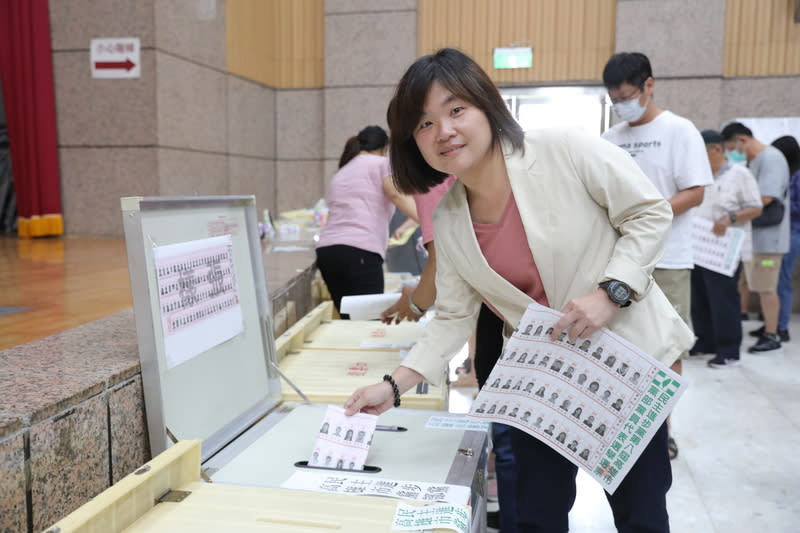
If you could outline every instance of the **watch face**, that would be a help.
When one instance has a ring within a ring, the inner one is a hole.
[[[610,295],[615,302],[619,303],[623,303],[627,302],[630,298],[630,291],[626,285],[620,282],[611,283],[608,288]]]

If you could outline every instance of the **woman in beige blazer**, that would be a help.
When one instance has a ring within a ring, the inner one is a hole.
[[[435,216],[437,271],[436,315],[400,367],[380,383],[357,390],[345,405],[348,412],[380,413],[399,403],[399,395],[423,380],[439,383],[449,360],[472,332],[481,302],[486,300],[512,331],[532,299],[489,265],[501,258],[484,256],[473,225],[498,223],[513,199],[525,234],[507,254],[531,265],[540,300],[565,313],[551,334],[554,339],[566,330],[572,343],[606,326],[667,365],[693,343],[693,336],[650,277],[660,256],[671,221],[671,208],[626,152],[599,138],[568,130],[542,130],[524,134],[509,112],[495,87],[478,65],[460,51],[445,49],[415,61],[401,80],[388,112],[392,138],[391,157],[397,188],[407,193],[421,193],[452,173],[460,178],[438,206]],[[519,516],[518,531],[568,531],[567,514],[574,501],[576,467],[540,441],[514,428],[512,442],[518,466],[517,503]],[[610,500],[619,531],[668,532],[665,496],[671,482],[666,426],[660,429]]]

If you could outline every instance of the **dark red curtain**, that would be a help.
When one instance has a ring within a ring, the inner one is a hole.
[[[63,234],[56,128],[56,120],[48,0],[0,0],[0,76],[2,83],[18,212],[18,233],[22,238]]]

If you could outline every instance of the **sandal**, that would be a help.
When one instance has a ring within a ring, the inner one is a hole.
[[[678,456],[678,447],[676,442],[673,437],[668,437],[668,452],[670,460],[675,460]]]

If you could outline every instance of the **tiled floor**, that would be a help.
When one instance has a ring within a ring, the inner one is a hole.
[[[783,353],[756,356],[745,353],[754,340],[746,336],[743,344],[742,365],[736,368],[718,370],[707,368],[707,357],[693,358],[684,363],[684,374],[691,383],[673,414],[673,433],[680,447],[679,457],[673,461],[673,484],[667,498],[673,533],[794,533],[800,531],[800,317],[795,316],[789,328],[793,341],[784,344]],[[570,531],[576,533],[611,533],[616,531],[603,491],[589,476],[579,472],[577,501],[570,516]],[[464,412],[469,408],[475,389],[462,388],[451,391],[451,411]],[[744,322],[745,333],[759,326],[758,322]],[[459,362],[464,359],[459,355],[454,361]]]

